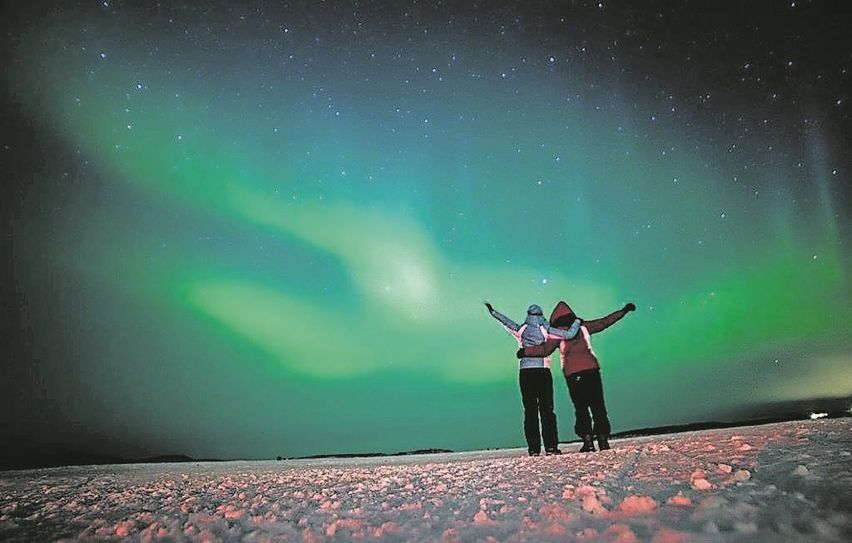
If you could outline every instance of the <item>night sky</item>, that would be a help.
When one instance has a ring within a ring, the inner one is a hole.
[[[639,309],[592,341],[600,358],[613,430],[732,418],[753,404],[852,395],[852,196],[852,44],[844,2],[256,2],[163,2],[159,6],[107,1],[4,7],[2,61],[3,367],[0,376],[1,439],[12,453],[51,449],[123,454],[182,453],[197,457],[256,458],[341,452],[520,446],[523,442],[514,342],[484,310],[483,299],[518,321],[532,302],[549,309],[563,298],[585,319],[598,318],[633,300]],[[556,407],[562,439],[572,438],[573,412],[555,362]]]

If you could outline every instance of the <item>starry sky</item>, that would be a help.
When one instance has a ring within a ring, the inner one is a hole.
[[[822,2],[663,2],[269,2],[104,2],[44,3],[4,8],[3,51],[3,326],[9,330],[2,381],[2,433],[15,451],[57,448],[128,454],[182,453],[198,457],[261,458],[342,452],[519,446],[523,443],[514,341],[486,314],[482,300],[520,321],[531,302],[549,309],[563,298],[585,319],[601,317],[631,300],[639,309],[592,341],[600,360],[614,430],[709,420],[733,420],[753,404],[852,395],[850,133],[852,49],[840,3]],[[556,408],[563,440],[572,438],[573,415],[562,379],[555,378]]]

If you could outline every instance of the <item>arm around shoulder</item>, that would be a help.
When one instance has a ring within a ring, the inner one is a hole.
[[[565,339],[569,340],[574,338],[579,331],[582,321],[576,318],[568,330],[563,330],[559,328],[547,327],[545,337],[548,339]]]
[[[546,357],[553,353],[560,344],[562,340],[560,339],[550,339],[543,343],[523,348],[520,348],[516,354],[518,358],[523,358],[528,357],[535,358]]]

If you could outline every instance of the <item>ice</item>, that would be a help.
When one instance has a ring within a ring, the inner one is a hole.
[[[657,508],[657,503],[654,499],[647,496],[627,496],[618,506],[619,511],[628,515],[649,513],[650,512]]]
[[[693,479],[692,484],[695,489],[700,490],[710,490],[713,486],[706,478],[701,477]]]
[[[761,426],[615,440],[611,452],[529,458],[523,449],[403,457],[74,467],[0,473],[0,540],[14,542],[50,540],[215,541],[269,542],[418,541],[468,542],[579,541],[678,543],[693,541],[792,541],[839,542],[852,540],[852,457],[852,419],[820,419]]]
[[[666,500],[666,503],[670,505],[684,506],[685,507],[692,506],[692,500],[688,497],[683,495],[680,490],[676,495],[672,496]]]
[[[742,469],[743,470],[739,470],[734,473],[734,480],[742,482],[742,481],[746,481],[750,479],[751,478],[751,474],[748,470]]]

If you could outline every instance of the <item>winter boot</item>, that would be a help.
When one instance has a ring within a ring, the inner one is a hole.
[[[611,449],[608,439],[608,435],[604,434],[600,434],[597,439],[599,450],[603,451]]]
[[[587,436],[583,436],[583,446],[579,450],[579,452],[595,452],[595,448],[593,440],[593,436],[589,435],[585,435]]]
[[[540,451],[533,450],[529,450],[528,452],[529,456],[533,457],[542,455]]]
[[[554,448],[552,449],[547,449],[545,450],[545,454],[546,456],[557,455],[563,455],[562,451],[558,448]]]

